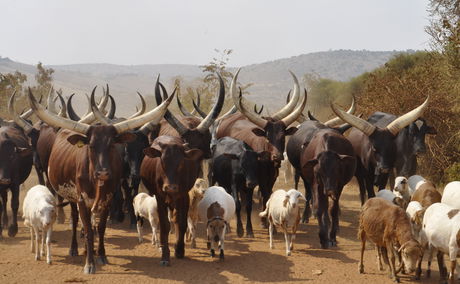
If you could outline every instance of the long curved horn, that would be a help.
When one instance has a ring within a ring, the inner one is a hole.
[[[105,108],[108,102],[109,98],[106,92],[104,92],[104,94],[100,102],[97,106],[97,107],[104,115],[105,111]],[[95,121],[96,119],[94,115],[91,110],[91,112],[83,117],[79,122],[82,123],[89,124]],[[88,105],[89,105],[91,109],[91,105],[90,100],[88,97]]]
[[[253,108],[254,103],[240,96],[237,90],[237,78],[241,69],[242,68],[239,68],[233,77],[233,78],[230,85],[230,96],[233,100],[234,105],[235,105],[240,112],[242,112],[240,106],[240,99],[241,101],[241,105],[244,105],[246,108],[248,110]]]
[[[177,104],[179,109],[185,117],[186,116],[193,116],[182,104],[179,98],[179,93],[176,97]]]
[[[259,127],[263,129],[264,129],[268,121],[255,114],[249,111],[247,111],[243,103],[243,99],[241,89],[240,90],[240,97],[238,102],[239,106],[240,112],[244,115],[253,123]]]
[[[109,93],[109,99],[111,104],[107,117],[108,119],[113,120],[115,116],[116,108],[116,104],[114,98]]]
[[[141,102],[141,108],[135,113],[128,118],[129,119],[134,118],[141,115],[145,113],[146,107],[146,103],[142,95],[138,92],[137,93],[140,98]]]
[[[32,109],[29,108],[29,109],[19,116],[21,117],[21,118],[26,120],[34,113]],[[44,96],[40,95],[39,103],[41,104],[43,97]]]
[[[297,120],[297,119],[302,113],[306,105],[307,99],[307,92],[305,88],[304,91],[304,95],[303,97],[300,105],[298,105],[294,111],[281,120],[286,126],[287,127],[295,121]]]
[[[33,127],[31,124],[17,114],[14,107],[14,103],[16,92],[15,90],[9,100],[8,105],[8,110],[10,115],[13,119],[16,124],[22,128],[27,132],[31,130]]]
[[[257,106],[255,103],[254,108],[254,112],[259,115],[262,113],[264,106],[263,104],[260,109],[261,110],[257,110]]]
[[[195,102],[192,98],[192,103],[195,111],[204,119],[206,117],[206,113],[204,112],[200,109],[200,105],[199,103],[195,103]],[[198,98],[200,98],[200,95],[197,91]]]
[[[300,94],[300,88],[299,83],[297,78],[293,72],[289,71],[289,72],[292,76],[294,81],[294,85],[293,94],[292,98],[287,105],[285,105],[282,109],[275,113],[272,117],[275,120],[280,120],[284,118],[293,112],[297,105],[299,100]]]
[[[58,116],[65,118],[67,118],[66,105],[65,101],[62,96],[61,92],[57,92],[59,91],[56,92],[60,101],[61,107],[60,112],[59,110]]]
[[[427,97],[427,98],[424,102],[424,103],[419,106],[411,111],[399,117],[387,125],[386,129],[396,136],[399,132],[402,129],[419,118],[421,116],[428,105],[429,101],[429,97]]]
[[[117,123],[114,126],[119,134],[127,131],[135,129],[139,127],[148,123],[153,125],[158,124],[161,119],[165,114],[169,105],[174,97],[175,93],[175,89],[171,96],[165,100],[160,104],[152,110],[140,116]]]
[[[290,101],[290,98],[291,90],[289,90],[289,91],[286,98],[286,103],[287,105]]]
[[[332,127],[336,126],[343,123],[343,122],[339,117],[335,117],[335,118],[329,120],[324,123],[325,126]],[[356,109],[355,100],[354,94],[352,97],[352,102],[350,107],[347,112],[347,113],[351,114],[355,114],[354,113]]]
[[[64,118],[58,116],[47,111],[42,105],[38,104],[32,93],[29,87],[28,99],[29,97],[29,102],[31,107],[34,111],[37,116],[43,121],[49,125],[55,127],[59,127],[77,132],[82,134],[86,134],[90,127],[90,125],[83,123],[77,122]]]
[[[164,117],[171,126],[182,136],[188,130],[168,109],[164,115]],[[161,88],[164,96],[167,97],[167,92],[163,85],[159,82],[159,77],[158,75],[155,87],[155,96],[157,103],[157,105],[160,105],[163,99],[161,97],[160,90],[160,86]],[[176,91],[176,88],[173,93],[174,95]]]
[[[200,107],[201,103],[201,96],[199,92],[197,91],[199,90],[196,91],[197,95],[197,106]],[[194,115],[198,112],[197,111],[194,107],[194,110],[192,110],[191,114]],[[193,96],[192,98],[192,104],[194,103]]]
[[[95,91],[97,87],[94,87],[91,94],[90,101],[92,112],[95,118],[103,125],[109,125],[111,124],[111,120],[109,118],[105,117],[103,113],[98,109],[96,105],[94,95],[95,97]]]
[[[375,131],[376,127],[367,121],[357,117],[342,110],[332,103],[331,107],[334,113],[344,121],[349,124],[358,129],[368,136],[369,136]]]
[[[47,108],[51,113],[55,114],[57,113],[56,110],[54,103],[54,98],[53,93],[54,95],[54,90],[53,86],[51,86],[48,93],[47,102]]]
[[[72,99],[75,94],[71,94],[67,101],[67,112],[70,119],[74,121],[79,121],[81,119],[76,113],[73,108],[72,103]]]
[[[218,77],[220,89],[219,87],[219,93],[218,98],[215,104],[208,115],[201,122],[196,128],[198,131],[202,133],[208,130],[209,128],[214,122],[219,115],[224,103],[225,97],[225,85],[222,78],[220,74],[218,73],[217,75]]]

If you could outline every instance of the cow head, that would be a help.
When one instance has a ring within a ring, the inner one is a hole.
[[[266,151],[256,152],[246,146],[239,155],[231,153],[224,153],[224,155],[233,160],[238,165],[235,167],[236,171],[234,174],[242,174],[245,178],[245,186],[248,188],[253,189],[258,183],[257,173],[258,161],[268,161],[270,158],[270,152]]]
[[[90,180],[95,190],[95,198],[91,211],[99,211],[99,201],[106,199],[104,204],[108,205],[112,194],[105,192],[101,192],[101,189],[113,191],[112,187],[108,188],[103,186],[109,179],[114,183],[119,183],[120,177],[113,176],[114,168],[121,165],[112,165],[113,157],[119,157],[115,147],[115,143],[125,143],[134,140],[135,136],[129,131],[145,124],[153,120],[156,124],[161,119],[173,97],[173,96],[154,109],[147,113],[138,117],[113,124],[105,125],[90,125],[83,123],[60,117],[48,111],[41,105],[37,103],[30,89],[29,90],[29,100],[32,108],[38,117],[43,121],[49,125],[55,127],[76,132],[75,134],[70,134],[66,140],[76,147],[86,147]],[[91,106],[93,114],[97,117],[102,115],[95,104],[94,97],[96,88],[94,88],[91,95]]]
[[[154,141],[150,147],[143,150],[145,155],[152,158],[160,158],[160,162],[164,173],[163,187],[162,190],[169,194],[175,194],[179,193],[179,183],[184,172],[187,171],[185,160],[189,160],[194,161],[198,165],[202,158],[203,152],[198,149],[190,149],[187,144],[177,137],[167,136],[160,136],[154,140]]]
[[[134,131],[135,139],[127,144],[125,150],[125,160],[129,168],[130,176],[133,183],[140,180],[140,166],[144,157],[143,149],[149,146],[149,140],[147,136],[141,131]]]
[[[340,155],[333,151],[326,150],[326,151],[321,152],[315,157],[317,158],[307,161],[302,167],[302,171],[308,173],[313,173],[315,179],[323,188],[326,195],[330,196],[333,200],[337,200],[340,196],[337,196],[339,187],[342,181],[340,179],[343,175],[343,169],[348,167],[355,162],[355,157],[347,155]]]
[[[0,133],[0,186],[5,185],[10,185],[14,177],[13,175],[17,170],[18,160],[22,157],[30,155],[33,151],[29,148],[23,148],[16,145],[14,141],[10,135],[17,135],[20,130],[10,127],[2,127],[2,131]],[[9,136],[8,131],[10,134]]]
[[[297,105],[300,95],[300,89],[298,81],[295,75],[291,71],[294,81],[294,93],[290,102],[279,111],[272,116],[268,117],[261,117],[249,108],[250,103],[242,97],[241,88],[238,96],[236,90],[237,82],[237,78],[240,70],[238,70],[233,79],[230,88],[231,94],[235,105],[244,116],[258,127],[251,130],[256,136],[265,137],[268,145],[267,150],[271,152],[271,159],[274,163],[276,167],[280,167],[281,162],[284,158],[285,140],[285,136],[292,135],[298,130],[294,127],[287,128],[301,115],[306,103],[307,95],[305,89],[305,94],[301,99],[301,103]]]
[[[427,98],[424,103],[411,111],[399,117],[393,121],[384,128],[380,128],[366,121],[351,114],[345,112],[333,104],[330,105],[335,114],[343,120],[367,135],[372,146],[370,147],[368,155],[375,160],[376,164],[374,183],[380,186],[378,187],[382,189],[385,185],[390,171],[393,167],[396,159],[396,148],[395,139],[400,131],[407,126],[418,119],[423,113],[428,106],[429,98]]]
[[[431,126],[429,126],[423,118],[419,118],[408,126],[409,136],[410,137],[412,138],[410,142],[413,143],[413,153],[414,155],[421,154],[426,152],[425,137],[426,134],[430,134],[433,135],[437,134],[437,132],[435,128]]]
[[[211,134],[209,129],[219,115],[224,103],[225,95],[225,85],[220,75],[218,73],[219,87],[219,91],[218,98],[209,114],[194,128],[189,128],[179,121],[171,112],[167,111],[164,116],[167,121],[179,134],[182,139],[187,143],[191,149],[200,149],[203,153],[203,158],[208,159],[212,157],[210,148],[211,140]],[[155,97],[158,105],[159,103],[168,97],[167,92],[163,85],[159,82],[159,78],[158,76],[155,88]],[[186,119],[198,119],[195,117],[186,117]],[[160,92],[160,91],[160,87],[163,93],[163,99]]]

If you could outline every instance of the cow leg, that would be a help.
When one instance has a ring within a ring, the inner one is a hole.
[[[17,234],[18,230],[17,217],[19,206],[19,185],[12,185],[11,188],[12,196],[11,205],[13,221],[11,225],[10,225],[8,229],[8,233],[9,237],[13,237]]]
[[[319,185],[315,184],[314,187],[315,196],[315,200],[317,200],[317,217],[319,228],[319,235],[321,246],[321,248],[325,249],[329,248],[330,244],[328,236],[329,221],[328,208],[328,201],[327,196],[323,193],[323,189]]]
[[[94,234],[91,219],[91,214],[85,204],[83,200],[78,203],[78,210],[83,224],[86,240],[86,262],[84,268],[84,274],[94,274],[96,271],[96,266],[94,260]]]
[[[2,217],[3,226],[6,227],[8,226],[8,221],[7,208],[8,192],[6,187],[1,193],[1,195],[3,206],[2,210],[3,218]]]
[[[133,188],[129,186],[127,180],[123,179],[121,184],[124,194],[124,206],[127,210],[130,218],[130,228],[133,228],[137,223],[137,219],[134,212],[133,203],[133,197],[136,195],[133,195]]]
[[[69,255],[72,256],[78,256],[78,251],[77,232],[77,228],[78,224],[79,216],[77,205],[76,203],[72,202],[70,203],[71,209],[71,214],[72,236],[71,245],[69,251]]]
[[[238,237],[242,237],[244,233],[244,231],[241,218],[241,202],[239,197],[239,193],[235,184],[232,184],[232,196],[235,202],[235,208],[237,220],[237,233]]]
[[[163,198],[159,195],[157,195],[158,213],[159,217],[160,233],[160,248],[162,254],[160,264],[162,266],[170,266],[170,252],[168,244],[168,240],[170,228],[170,224],[168,216],[168,209]]]
[[[2,197],[0,200],[0,240],[4,239],[3,238],[2,232],[3,230],[3,225],[6,223],[2,222],[2,220],[4,215],[3,208],[7,206],[6,205],[3,200],[3,192],[6,190],[1,190],[0,188],[0,190]]]
[[[180,259],[184,257],[185,253],[185,249],[184,238],[187,227],[187,217],[189,206],[189,197],[187,193],[183,198],[176,200],[175,205],[174,215],[176,231],[175,257]]]
[[[253,193],[254,189],[250,189],[246,188],[245,193],[246,191],[246,237],[250,238],[254,238],[253,228],[252,226],[251,217],[253,202],[252,196],[253,198]]]
[[[334,200],[333,199],[332,205],[329,209],[329,214],[332,220],[332,223],[331,228],[329,234],[329,238],[333,247],[337,246],[337,244],[336,235],[339,228],[339,197],[336,198],[338,199]]]
[[[105,250],[104,241],[105,232],[106,228],[106,224],[108,216],[108,210],[106,207],[101,213],[100,215],[99,222],[97,229],[98,235],[98,241],[99,239],[97,254],[97,263],[103,265],[110,263],[108,262]]]
[[[294,187],[297,191],[298,190],[298,186],[300,178],[300,171],[296,169],[295,168],[294,179]]]
[[[312,196],[311,185],[302,177],[303,182],[304,184],[306,200],[305,208],[302,215],[301,222],[304,223],[308,223],[311,216],[311,209],[310,205],[312,202]]]
[[[121,191],[121,186],[119,185],[117,186],[116,186],[110,208],[110,215],[111,223],[114,224],[118,223],[122,223],[124,219],[123,204],[123,195]]]

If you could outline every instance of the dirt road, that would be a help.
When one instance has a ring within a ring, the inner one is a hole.
[[[45,260],[35,261],[34,254],[30,252],[29,229],[25,228],[20,217],[19,232],[15,238],[9,238],[4,230],[4,240],[0,242],[0,283],[112,283],[240,283],[244,282],[265,283],[277,282],[290,283],[391,283],[386,272],[377,271],[374,247],[368,243],[365,255],[365,274],[358,274],[358,266],[360,246],[356,236],[360,205],[356,186],[350,185],[345,188],[341,201],[340,231],[338,235],[338,248],[322,250],[319,244],[317,221],[311,219],[309,224],[302,224],[297,236],[292,256],[286,258],[283,234],[277,233],[275,240],[275,249],[269,249],[267,231],[262,229],[255,211],[253,217],[255,239],[237,238],[234,230],[228,237],[225,246],[226,259],[223,263],[211,258],[206,247],[203,223],[199,227],[199,237],[197,241],[197,249],[192,249],[186,243],[186,257],[182,259],[171,258],[171,267],[159,267],[160,252],[149,243],[150,235],[144,236],[144,243],[138,244],[136,231],[129,229],[129,223],[109,225],[106,234],[106,250],[110,265],[98,266],[95,276],[82,274],[84,263],[84,256],[72,257],[68,256],[71,232],[69,224],[69,208],[66,208],[67,219],[65,224],[55,225],[52,240],[53,265],[47,265]],[[438,283],[439,275],[434,261],[432,277],[428,279],[423,275],[421,283]],[[401,283],[416,283],[411,276],[401,275]],[[33,175],[28,181],[22,193],[37,182]],[[79,239],[79,254],[83,252],[84,242]],[[274,188],[291,188],[281,182]],[[236,223],[232,222],[233,229]],[[147,226],[145,231],[150,232]],[[174,238],[170,237],[171,244]],[[423,268],[427,267],[424,261]]]

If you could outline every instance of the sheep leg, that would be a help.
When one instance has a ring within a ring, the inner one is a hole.
[[[225,232],[225,228],[223,234],[222,232],[222,237],[220,241],[219,242],[219,248],[220,252],[219,256],[219,260],[223,261],[224,259],[224,248]]]
[[[136,219],[137,219],[136,225],[138,234],[138,242],[141,243],[143,242],[143,226],[144,218],[138,215],[137,215]]]
[[[290,251],[291,243],[291,235],[287,232],[286,228],[284,228],[284,232],[286,247],[286,255],[289,256],[291,255],[291,249]]]
[[[40,237],[39,230],[38,228],[34,226],[33,228],[35,235],[35,260],[40,260],[40,256],[39,251],[40,247],[39,245],[40,241]]]
[[[47,264],[51,264],[51,240],[52,230],[52,226],[49,226],[47,230],[46,237],[47,256]]]
[[[77,205],[77,204],[72,202],[70,203],[71,207],[72,229],[72,236],[71,245],[69,251],[69,255],[72,256],[77,256],[78,254],[77,232],[78,221],[79,219],[78,214],[79,216]]]
[[[34,250],[34,231],[32,225],[30,228],[30,229],[31,244],[30,245],[31,251],[33,254]]]
[[[359,237],[361,240],[361,249],[360,256],[359,269],[359,273],[364,273],[364,267],[363,260],[365,248],[366,240],[366,236],[365,231],[360,228],[359,231]]]
[[[43,258],[44,256],[45,245],[46,235],[47,231],[46,228],[43,228],[42,231],[41,245],[40,252],[40,257]]]
[[[453,261],[452,259],[450,262],[450,266],[449,279],[451,283],[455,283],[455,270],[457,262],[455,257]],[[455,256],[456,258],[456,253]]]
[[[383,271],[384,269],[383,270],[382,259],[382,252],[381,247],[377,246],[376,245],[377,259],[377,263],[379,271]]]
[[[437,259],[439,271],[442,280],[447,278],[447,271],[446,267],[444,263],[444,255],[441,251],[437,251]]]
[[[386,245],[386,253],[383,254],[383,257],[387,259],[388,259],[388,252],[390,253],[390,257],[388,263],[389,261],[390,271],[391,275],[390,276],[394,281],[399,283],[399,279],[396,274],[397,274],[395,264],[396,257],[394,251],[393,246],[391,243],[387,242]]]
[[[273,241],[274,225],[270,219],[269,224],[269,230],[270,244],[270,248],[272,249],[274,248]]]

